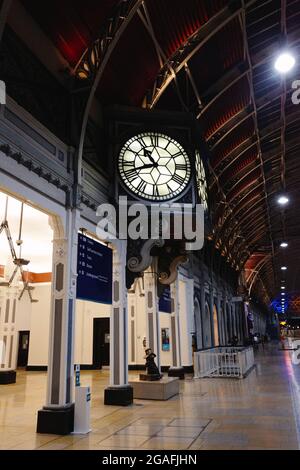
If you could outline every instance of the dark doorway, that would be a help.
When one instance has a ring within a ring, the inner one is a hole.
[[[30,332],[31,331],[20,331],[19,334],[18,358],[17,365],[19,367],[26,367],[28,363],[29,342]]]
[[[93,326],[93,367],[96,369],[100,369],[104,366],[108,366],[109,364],[110,336],[109,327],[110,318],[95,318]]]

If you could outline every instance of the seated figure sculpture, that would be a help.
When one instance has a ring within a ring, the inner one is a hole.
[[[146,363],[145,365],[146,367],[147,374],[140,374],[140,380],[150,380],[148,381],[160,380],[162,377],[156,364],[154,360],[156,356],[152,351],[151,348],[149,348],[145,350],[146,357],[145,355]]]

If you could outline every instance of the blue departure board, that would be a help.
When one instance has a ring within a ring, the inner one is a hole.
[[[112,250],[106,246],[84,235],[80,234],[78,236],[77,279],[77,299],[86,300],[100,303],[111,304],[112,302]]]

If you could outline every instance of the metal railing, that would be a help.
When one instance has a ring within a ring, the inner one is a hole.
[[[247,347],[218,347],[203,351],[198,351],[194,353],[194,378],[215,377],[223,378],[225,377],[244,378],[246,374],[254,365],[254,355],[252,346]]]

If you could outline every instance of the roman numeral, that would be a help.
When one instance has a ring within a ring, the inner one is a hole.
[[[186,171],[186,164],[179,164],[175,163],[175,167],[176,171],[177,171],[181,170]]]
[[[126,167],[132,167],[130,168],[134,167],[134,160],[130,161],[125,160],[125,162],[123,159],[123,166]]]
[[[182,152],[180,151],[176,152],[178,153],[172,154],[173,159],[174,158],[175,159],[180,156],[182,156]]]
[[[159,143],[159,137],[156,135],[151,135],[150,137],[152,146],[157,147],[158,147]]]
[[[137,178],[137,172],[135,168],[129,168],[131,169],[124,170],[124,174],[126,178],[130,181],[131,181]]]
[[[136,188],[136,191],[142,193],[144,193],[147,183],[144,181],[142,179]]]
[[[169,194],[173,194],[174,193],[173,189],[168,185],[170,184],[167,184],[167,189],[168,187]]]
[[[159,197],[160,195],[159,190],[157,185],[154,185],[153,188],[153,196],[155,197]]]
[[[181,176],[177,174],[175,174],[172,179],[178,184],[180,185],[184,183],[184,178]]]
[[[140,139],[142,143],[142,145],[144,148],[148,146],[144,140],[142,136]]]

